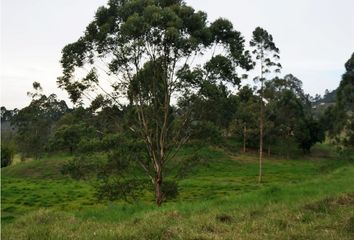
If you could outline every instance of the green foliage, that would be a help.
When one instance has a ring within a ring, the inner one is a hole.
[[[319,142],[323,141],[325,137],[324,132],[318,121],[317,121],[313,119],[305,119],[303,120],[299,120],[297,128],[295,131],[295,137],[298,143],[300,148],[306,153],[309,153],[312,146]]]
[[[244,142],[244,150],[246,151],[248,147],[256,148],[257,144],[257,140],[259,137],[259,129],[258,125],[259,115],[259,98],[254,93],[252,88],[248,85],[243,87],[238,91],[236,100],[238,104],[237,107],[232,127],[232,131],[236,137],[239,142]]]
[[[350,58],[345,65],[346,71],[343,75],[341,80],[340,85],[336,91],[336,102],[335,106],[328,108],[322,120],[322,121],[326,123],[326,129],[328,130],[331,137],[336,139],[337,144],[342,148],[350,148],[354,146],[354,116],[353,112],[354,106],[354,52]]]
[[[193,140],[203,140],[203,142],[217,145],[222,143],[223,139],[220,131],[216,125],[214,123],[206,121],[202,121],[204,122],[196,122],[192,125],[191,130],[191,134],[190,139]]]
[[[10,166],[13,160],[14,156],[16,152],[15,146],[12,144],[6,144],[2,143],[1,146],[1,154],[0,152],[1,158],[1,168],[5,167]]]
[[[254,65],[259,64],[261,69],[261,75],[254,79],[263,82],[265,79],[263,75],[271,72],[271,69],[274,69],[275,72],[280,72],[281,66],[277,61],[279,60],[279,50],[274,43],[272,35],[270,34],[264,29],[258,26],[253,32],[251,42],[250,40],[250,45],[253,49],[252,53],[255,59]]]
[[[302,87],[302,82],[290,73],[282,78],[277,77],[265,83],[264,93],[268,103],[265,107],[266,114],[266,120],[265,135],[267,142],[271,144],[284,142],[288,147],[292,144],[291,142],[296,141],[300,149],[302,149],[304,153],[309,153],[312,146],[315,144],[324,140],[324,133],[321,123],[313,117],[313,112],[308,95],[304,94]]]
[[[17,129],[16,134],[16,143],[19,152],[26,156],[38,158],[43,154],[47,147],[49,138],[53,124],[61,118],[63,114],[69,110],[65,102],[58,100],[55,94],[52,94],[48,96],[41,94],[41,88],[39,84],[35,82],[33,85],[36,92],[34,93],[28,93],[32,98],[31,103],[26,107],[18,111],[18,112],[12,119],[12,124],[16,126]]]
[[[72,178],[77,180],[84,179],[92,178],[92,176],[96,176],[99,171],[99,170],[102,165],[102,157],[100,158],[96,155],[85,155],[87,156],[83,156],[75,157],[71,160],[64,164],[61,170],[61,173],[65,175],[70,175]]]
[[[82,123],[77,123],[79,124],[64,125],[58,126],[55,130],[50,142],[50,148],[53,150],[63,150],[67,149],[69,150],[71,154],[76,150],[77,150],[79,143],[84,139],[95,137],[95,132],[93,128]]]
[[[175,199],[177,198],[178,194],[178,185],[176,181],[167,180],[167,181],[165,180],[162,185],[162,189],[164,201]]]

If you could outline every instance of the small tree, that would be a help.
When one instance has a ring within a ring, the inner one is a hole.
[[[250,41],[250,45],[253,49],[252,53],[255,59],[255,63],[254,64],[259,66],[260,70],[259,75],[255,79],[255,81],[260,81],[261,85],[259,92],[260,100],[260,105],[259,128],[260,133],[259,150],[259,182],[263,181],[262,180],[262,170],[263,148],[263,141],[264,119],[264,105],[263,101],[264,93],[264,83],[266,80],[265,75],[271,73],[271,70],[275,70],[275,72],[280,72],[281,66],[277,61],[279,60],[279,49],[275,45],[273,41],[273,37],[265,30],[259,27],[257,27],[254,31],[252,36],[252,40]]]

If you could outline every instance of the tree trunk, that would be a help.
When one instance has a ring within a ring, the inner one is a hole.
[[[246,137],[247,131],[246,133],[247,130],[246,125],[245,123],[243,130],[243,151],[245,154],[246,150]]]
[[[157,174],[155,178],[155,198],[157,206],[160,207],[162,203],[163,199],[162,186],[162,174],[160,170],[156,172],[158,173]]]
[[[260,127],[260,136],[259,153],[259,183],[263,182],[262,181],[262,168],[263,152],[263,107],[261,107],[262,111],[261,109]]]
[[[262,181],[262,169],[263,151],[263,115],[263,110],[264,112],[263,105],[263,80],[261,80],[261,84],[260,109],[260,136],[259,153],[259,183],[263,182]]]

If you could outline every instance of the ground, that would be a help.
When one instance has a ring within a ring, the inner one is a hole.
[[[317,145],[310,156],[299,155],[289,159],[279,156],[266,157],[264,163],[264,181],[259,185],[257,181],[258,166],[256,153],[242,154],[236,151],[214,147],[185,147],[176,159],[182,161],[192,154],[196,156],[197,162],[193,168],[187,167],[180,172],[171,170],[172,175],[181,175],[178,183],[179,193],[177,199],[167,202],[160,209],[154,205],[152,196],[148,195],[139,202],[132,204],[121,202],[98,202],[94,194],[94,189],[90,181],[77,181],[61,174],[62,165],[72,157],[68,155],[52,155],[39,160],[20,162],[12,166],[2,169],[1,209],[2,215],[2,239],[161,239],[354,239],[354,164],[339,158],[331,147],[326,145]]]

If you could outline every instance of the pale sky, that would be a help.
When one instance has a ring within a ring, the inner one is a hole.
[[[223,17],[232,21],[236,30],[240,31],[248,42],[255,27],[260,26],[264,28],[273,35],[275,43],[281,50],[282,74],[291,73],[303,81],[305,91],[313,95],[317,93],[323,94],[326,89],[335,89],[339,84],[341,76],[344,72],[344,64],[354,51],[354,0],[204,0],[187,0],[186,2],[196,9],[207,12],[211,21],[219,17]],[[99,6],[106,4],[107,0],[1,0],[1,50],[0,54],[1,104],[11,109],[15,107],[20,108],[26,106],[30,100],[26,95],[27,91],[31,90],[33,81],[40,82],[46,93],[56,93],[61,99],[68,100],[65,92],[57,88],[56,78],[61,75],[60,59],[62,49],[65,45],[78,39],[83,33],[87,25],[93,18],[95,12]]]

